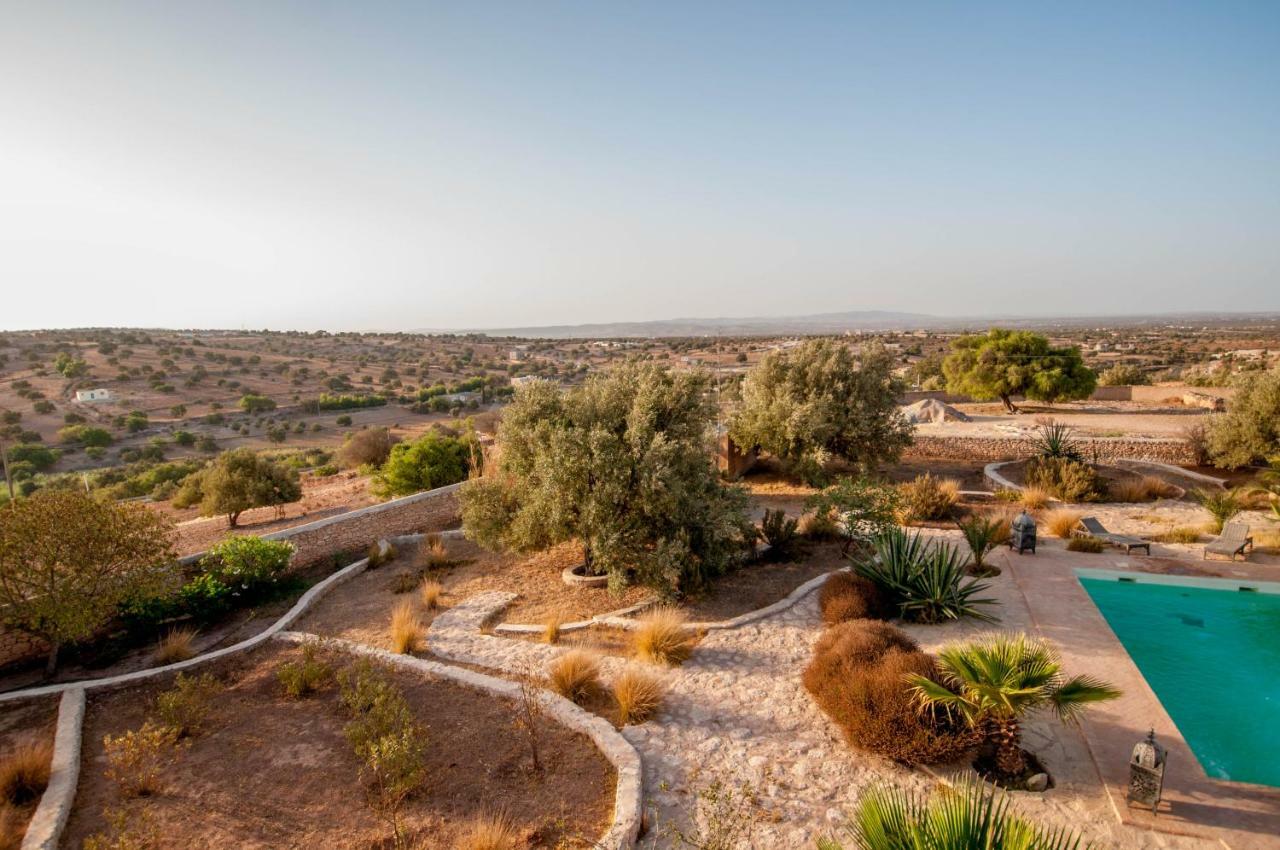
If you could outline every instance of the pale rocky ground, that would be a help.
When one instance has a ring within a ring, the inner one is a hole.
[[[951,405],[972,418],[972,422],[923,423],[917,426],[921,434],[941,436],[975,436],[1004,437],[1031,434],[1039,419],[1048,417],[1070,425],[1082,436],[1115,436],[1161,438],[1177,438],[1183,436],[1185,427],[1205,420],[1206,411],[1196,408],[1137,402],[1105,401],[1057,403],[1050,408],[1027,404],[1022,415],[1008,415],[998,403],[963,403]],[[1173,389],[1170,396],[1180,395],[1183,390]]]
[[[700,791],[717,779],[735,788],[745,781],[759,794],[760,804],[749,831],[731,845],[746,848],[812,848],[819,836],[838,836],[841,824],[863,788],[887,780],[922,791],[935,785],[936,777],[852,750],[804,691],[800,677],[822,628],[814,592],[789,609],[744,628],[710,632],[683,666],[662,672],[669,690],[663,709],[654,720],[622,732],[642,754],[649,827],[640,847],[680,847],[671,830],[691,831]],[[1079,732],[1042,717],[1027,724],[1026,741],[1052,772],[1058,785],[1044,794],[1018,794],[1015,805],[1044,824],[1081,829],[1100,846],[1132,848],[1199,848],[1220,845],[1214,842],[1143,831],[1120,824],[1113,813]],[[483,635],[480,624],[509,600],[508,594],[492,593],[475,596],[436,618],[428,636],[429,647],[439,656],[514,673],[540,673],[562,648]],[[1001,628],[1030,629],[1030,613],[1012,581],[1005,576],[994,579],[991,593],[1000,603]],[[926,650],[985,629],[981,623],[963,622],[943,626],[906,628]],[[629,662],[607,657],[601,661],[607,678]]]

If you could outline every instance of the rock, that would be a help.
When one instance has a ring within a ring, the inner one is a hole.
[[[1043,792],[1048,788],[1049,776],[1045,773],[1037,773],[1027,779],[1025,784],[1026,790],[1034,792]]]

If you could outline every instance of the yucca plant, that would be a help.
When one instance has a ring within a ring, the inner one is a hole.
[[[875,538],[873,558],[855,562],[853,571],[873,582],[898,609],[902,618],[925,623],[935,623],[967,616],[989,621],[994,619],[979,607],[994,604],[994,600],[977,596],[989,586],[973,580],[966,581],[965,567],[968,559],[959,549],[944,542],[928,542],[919,532],[910,534],[895,528]]]
[[[981,576],[996,575],[1000,572],[999,568],[985,563],[985,557],[993,550],[1007,541],[1010,535],[1010,521],[1007,517],[975,515],[961,521],[957,521],[957,525],[969,547],[972,557],[972,562],[969,567],[970,573]]]
[[[982,733],[995,748],[996,769],[1001,778],[1016,779],[1024,774],[1027,764],[1021,746],[1020,718],[1033,710],[1050,707],[1063,722],[1075,721],[1089,704],[1117,698],[1121,693],[1111,685],[1088,676],[1064,677],[1059,657],[1045,641],[1020,633],[991,633],[968,642],[950,645],[939,651],[937,664],[941,682],[914,674],[907,678],[920,704],[957,712]]]
[[[1213,519],[1213,533],[1220,533],[1225,523],[1230,520],[1240,511],[1242,507],[1240,493],[1236,489],[1213,490],[1197,489],[1192,492],[1193,498],[1210,513]]]
[[[969,776],[950,787],[944,787],[927,799],[896,786],[876,785],[862,795],[846,831],[853,847],[859,850],[1046,850],[1085,850],[1089,847],[1078,834],[1063,828],[1052,830],[1040,827],[1009,810],[1009,796]],[[840,842],[822,838],[818,843],[819,850],[844,850]]]
[[[1031,442],[1038,456],[1050,458],[1062,458],[1079,461],[1084,460],[1079,444],[1073,437],[1073,429],[1068,425],[1051,420],[1037,424]]]

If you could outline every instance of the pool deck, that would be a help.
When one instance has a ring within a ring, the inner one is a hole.
[[[1085,714],[1080,730],[1116,817],[1125,824],[1155,832],[1209,839],[1233,850],[1280,847],[1280,788],[1217,780],[1207,776],[1155,695],[1078,580],[1074,571],[1078,567],[1132,571],[1150,570],[1169,573],[1271,581],[1280,580],[1280,566],[1124,555],[1115,549],[1096,555],[1067,552],[1060,541],[1046,540],[1035,555],[1015,555],[1002,550],[995,560],[1014,580],[1027,605],[1033,627],[1059,647],[1068,672],[1086,672],[1120,687],[1123,697],[1094,707]],[[1169,752],[1163,799],[1157,815],[1126,804],[1128,761],[1133,745],[1151,728]],[[1280,734],[1280,730],[1244,727],[1239,734],[1264,737]]]

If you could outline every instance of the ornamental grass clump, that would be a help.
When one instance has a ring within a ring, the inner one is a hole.
[[[1058,538],[1066,539],[1070,537],[1084,515],[1078,511],[1061,508],[1047,512],[1043,518],[1043,525],[1049,533]]]
[[[633,645],[636,656],[644,661],[657,664],[676,665],[686,660],[692,653],[697,637],[688,626],[687,617],[683,611],[671,606],[662,606],[651,609],[639,618],[639,626],[633,631]]]
[[[665,690],[659,679],[646,671],[629,667],[612,682],[612,691],[618,714],[618,724],[623,726],[645,722],[653,716],[661,705]]]
[[[903,619],[923,623],[936,623],[968,617],[991,621],[993,617],[983,609],[995,604],[995,600],[978,596],[989,587],[986,583],[970,579],[966,574],[967,557],[957,548],[943,541],[928,541],[918,532],[908,534],[900,529],[893,529],[878,537],[873,544],[873,556],[855,561],[854,571],[877,586]]]
[[[1074,536],[1068,542],[1066,548],[1071,552],[1098,554],[1104,551],[1105,543],[1101,539],[1088,535]]]
[[[164,665],[184,661],[194,657],[195,653],[193,642],[198,633],[196,629],[188,627],[180,627],[171,630],[159,640],[153,653],[153,659],[159,665]]]
[[[598,662],[595,656],[585,650],[575,649],[567,652],[552,662],[548,668],[548,676],[553,690],[561,696],[577,704],[584,704],[601,691],[600,671]]]
[[[1211,533],[1217,534],[1221,532],[1224,525],[1241,511],[1241,494],[1237,489],[1214,490],[1196,489],[1192,493],[1193,498],[1212,516],[1212,521],[1209,526]]]
[[[419,595],[424,607],[428,610],[435,610],[440,607],[440,601],[444,591],[440,582],[429,579],[424,579],[419,586]]]
[[[959,500],[959,481],[935,477],[930,472],[918,476],[912,481],[899,486],[901,519],[906,523],[942,520],[949,518]]]
[[[507,814],[500,812],[491,812],[475,818],[463,827],[462,831],[454,846],[459,850],[516,850],[521,836],[513,820]]]
[[[0,806],[22,806],[39,798],[48,784],[53,747],[51,740],[29,740],[20,743],[0,759]]]
[[[399,654],[409,654],[418,650],[421,646],[425,634],[425,630],[410,600],[403,600],[393,608],[390,625],[390,638],[392,651]]]
[[[1094,468],[1081,461],[1064,457],[1040,457],[1028,460],[1024,467],[1024,480],[1026,487],[1038,488],[1065,502],[1080,503],[1097,501],[1104,490]]]

